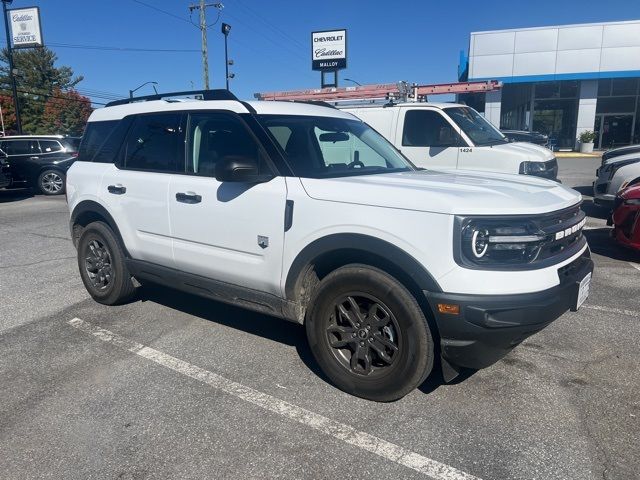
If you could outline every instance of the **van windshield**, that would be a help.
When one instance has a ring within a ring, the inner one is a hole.
[[[409,171],[415,169],[387,140],[363,122],[341,118],[292,115],[264,115],[257,115],[259,121],[271,135],[281,149],[294,174],[299,177],[316,178],[363,175]]]
[[[487,146],[508,143],[508,139],[475,110],[469,107],[451,107],[443,109],[446,113],[472,141],[477,146]]]

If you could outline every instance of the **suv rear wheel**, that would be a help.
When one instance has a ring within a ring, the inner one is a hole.
[[[43,195],[58,195],[64,193],[65,187],[65,175],[57,170],[49,169],[43,171],[39,176],[37,182],[38,188]]]
[[[77,250],[79,268],[82,280],[88,292],[97,302],[108,305],[114,305],[124,303],[133,297],[135,290],[131,275],[127,268],[124,255],[112,230],[104,222],[93,222],[86,227],[80,237]]]
[[[311,350],[323,371],[337,387],[351,394],[375,401],[392,401],[401,398],[422,383],[432,370],[434,358],[433,340],[424,314],[413,295],[397,280],[379,269],[364,265],[353,264],[342,267],[327,275],[319,284],[314,294],[306,320],[306,330]]]

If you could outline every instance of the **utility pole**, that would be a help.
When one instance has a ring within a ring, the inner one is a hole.
[[[205,0],[200,0],[199,5],[193,4],[188,7],[191,13],[195,10],[199,10],[199,28],[201,31],[202,53],[203,75],[204,87],[205,91],[209,89],[209,76],[208,57],[207,36],[206,9],[208,7],[213,7],[222,10],[223,6],[221,3],[206,3]]]
[[[2,0],[4,20],[6,35],[8,57],[9,75],[12,91],[16,120],[17,133],[22,135],[22,128],[20,112],[15,75],[11,42],[11,37],[9,31],[9,27],[6,4],[11,2],[14,0]]]

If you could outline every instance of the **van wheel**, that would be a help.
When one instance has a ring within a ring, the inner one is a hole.
[[[64,193],[65,189],[65,176],[62,172],[55,170],[45,170],[38,176],[38,187],[41,193],[45,195],[58,195]]]
[[[371,400],[387,402],[400,399],[423,382],[432,370],[434,358],[433,340],[424,314],[413,295],[396,279],[379,269],[364,265],[355,264],[342,267],[327,275],[319,284],[314,293],[306,318],[306,330],[311,350],[322,370],[337,387],[348,393]]]
[[[105,305],[114,305],[124,303],[133,297],[135,290],[131,275],[127,268],[124,255],[112,230],[104,222],[92,222],[83,231],[78,242],[77,255],[80,274],[85,287],[94,300]]]

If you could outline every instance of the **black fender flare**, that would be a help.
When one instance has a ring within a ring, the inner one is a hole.
[[[313,241],[300,252],[292,263],[287,274],[285,285],[285,297],[290,300],[295,300],[297,283],[316,258],[333,251],[351,250],[374,255],[394,265],[414,281],[420,289],[432,292],[442,292],[441,287],[429,272],[412,256],[400,248],[386,241],[367,235],[351,233],[343,233],[339,234],[332,234]]]
[[[72,239],[75,244],[74,235],[74,226],[79,223],[79,219],[85,216],[90,216],[92,222],[102,220],[109,226],[114,233],[126,257],[131,258],[125,245],[118,227],[115,221],[108,211],[102,205],[95,201],[89,200],[83,200],[73,209],[69,223]]]

